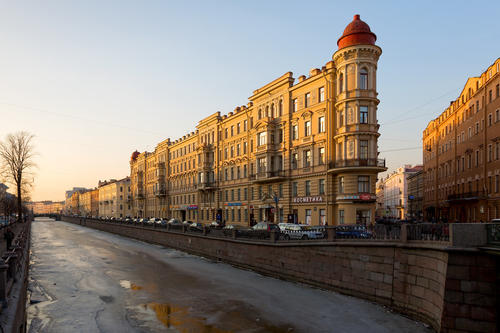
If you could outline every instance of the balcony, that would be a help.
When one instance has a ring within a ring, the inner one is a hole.
[[[158,197],[165,197],[167,195],[167,191],[166,188],[157,188],[153,190],[153,194]]]
[[[448,195],[447,200],[449,202],[456,202],[473,201],[482,199],[486,199],[487,197],[486,193],[483,191],[477,191],[473,192],[467,192],[458,194],[454,194]]]
[[[136,198],[140,200],[144,199],[144,192],[140,191],[138,191],[136,195]]]
[[[255,174],[251,174],[249,179],[255,183],[262,183],[278,181],[283,180],[285,177],[285,173],[282,169],[277,171],[269,171],[259,172]]]
[[[195,185],[196,189],[201,191],[206,190],[211,190],[216,188],[216,186],[215,182],[202,182]]]
[[[370,167],[381,168],[385,169],[386,167],[385,163],[385,159],[345,159],[347,160],[343,160],[331,161],[329,164],[329,169],[347,168],[352,167]]]

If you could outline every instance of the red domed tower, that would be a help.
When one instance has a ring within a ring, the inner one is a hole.
[[[356,14],[354,17],[353,21],[347,25],[342,36],[338,39],[337,44],[339,49],[350,46],[355,45],[375,45],[376,36],[371,30],[367,23],[366,23],[360,19],[360,15]]]
[[[336,195],[336,203],[337,216],[341,216],[346,221],[355,221],[359,223],[373,223],[375,215],[375,187],[378,173],[386,170],[385,161],[378,159],[378,134],[377,108],[379,101],[377,97],[376,81],[377,63],[382,51],[375,43],[377,38],[366,22],[361,20],[359,15],[355,15],[353,21],[348,24],[337,43],[338,49],[333,56],[336,71],[334,89],[335,102],[334,107],[334,127],[336,131],[334,138],[334,149],[335,167],[333,171],[333,187],[339,189]],[[338,186],[336,184],[354,184],[350,187]]]

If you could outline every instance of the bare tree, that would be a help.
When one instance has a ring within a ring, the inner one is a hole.
[[[5,142],[0,142],[0,165],[2,168],[2,172],[7,181],[16,186],[17,192],[17,201],[18,221],[22,221],[22,215],[23,211],[22,207],[23,200],[23,196],[31,187],[33,183],[32,171],[36,165],[33,160],[35,155],[34,148],[32,142],[34,137],[32,134],[22,131],[16,133],[7,135]]]

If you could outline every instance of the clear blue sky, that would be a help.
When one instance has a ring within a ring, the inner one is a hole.
[[[468,76],[478,75],[500,55],[500,2],[422,1],[403,2],[361,1],[352,2],[322,1],[128,1],[4,1],[0,5],[0,135],[26,129],[37,136],[38,168],[33,199],[63,200],[64,190],[73,186],[95,187],[99,179],[124,177],[129,174],[128,160],[132,151],[152,150],[158,142],[168,137],[175,139],[193,129],[199,119],[218,110],[227,114],[236,106],[245,104],[252,91],[288,71],[293,71],[295,78],[327,63],[337,48],[336,42],[354,15],[359,13],[377,35],[377,43],[383,50],[378,69],[380,139],[379,147],[391,170],[405,163],[421,163],[421,149],[392,151],[421,146],[421,134],[430,119],[436,116],[458,95]]]

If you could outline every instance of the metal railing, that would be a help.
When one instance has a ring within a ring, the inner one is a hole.
[[[499,246],[500,246],[500,224],[496,223],[492,224],[488,224],[486,227],[487,231],[487,241],[488,245]]]
[[[11,229],[15,229],[16,234],[10,247],[4,252],[0,261],[0,301],[1,305],[0,309],[0,313],[7,307],[11,292],[15,283],[19,281],[19,277],[23,274],[27,274],[27,266],[29,255],[29,245],[31,221],[26,222],[16,223],[10,224]]]
[[[421,241],[446,241],[446,242],[450,240],[450,229],[449,224],[443,224],[425,223],[423,224],[417,224],[407,225],[407,240],[412,241],[416,240]]]
[[[343,160],[332,161],[328,164],[330,169],[347,167],[358,167],[362,166],[375,167],[384,167],[386,166],[385,161],[385,159],[347,159]]]
[[[469,224],[453,223],[449,224],[443,223],[432,223],[410,224],[406,223],[361,225],[311,226],[299,225],[301,229],[294,231],[290,229],[285,231],[277,229],[271,230],[254,230],[248,227],[238,226],[233,229],[229,229],[207,225],[191,227],[187,224],[168,224],[165,220],[161,223],[152,223],[146,220],[144,222],[126,221],[122,219],[107,220],[68,216],[68,221],[85,225],[86,220],[101,223],[129,225],[146,229],[156,229],[160,231],[196,234],[202,237],[270,242],[275,243],[300,242],[344,242],[348,241],[363,242],[389,242],[437,245],[456,246],[462,246],[466,243],[474,247],[487,245],[486,241],[481,245],[474,241],[480,231],[488,234],[488,245],[500,246],[500,224],[484,224],[482,229],[477,227],[481,225],[477,223]],[[476,233],[471,237],[472,243],[462,236],[468,233]],[[456,230],[452,228],[456,225]]]
[[[485,198],[486,196],[486,192],[484,191],[472,191],[474,192],[469,192],[454,194],[448,195],[447,200],[452,201],[465,200],[469,200]]]

